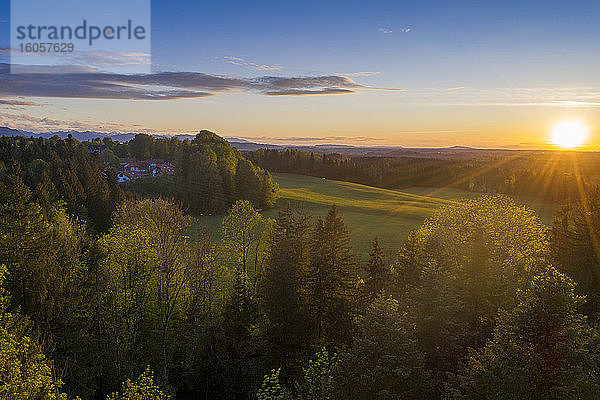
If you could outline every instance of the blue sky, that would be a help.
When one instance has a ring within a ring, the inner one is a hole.
[[[599,120],[600,85],[596,74],[600,69],[599,34],[600,1],[404,1],[353,2],[331,1],[275,2],[213,2],[183,1],[152,1],[152,72],[192,72],[246,81],[205,97],[165,100],[86,98],[70,99],[68,84],[64,93],[43,90],[43,83],[31,82],[41,90],[24,92],[25,98],[45,106],[5,110],[0,116],[5,124],[36,129],[36,120],[56,121],[56,127],[84,127],[126,131],[143,129],[160,133],[190,132],[206,128],[225,135],[280,141],[299,136],[328,138],[337,142],[436,146],[458,144],[489,146],[545,143],[553,125],[567,119],[581,120],[590,127],[590,142],[595,141]],[[320,83],[315,87],[323,93],[306,96],[305,81],[301,89],[284,82],[247,81],[267,76],[285,78],[341,77],[357,84],[353,86],[345,81]],[[8,47],[8,8],[5,0],[0,5],[0,47]],[[14,100],[18,93],[0,84],[0,96]],[[38,130],[52,130],[52,126],[39,123]],[[405,91],[389,91],[377,89],[401,89]]]

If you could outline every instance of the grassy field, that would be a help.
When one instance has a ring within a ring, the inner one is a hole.
[[[410,231],[419,226],[436,208],[460,199],[475,197],[480,195],[456,189],[425,188],[421,187],[398,190],[383,189],[347,182],[330,180],[300,175],[278,173],[273,176],[280,186],[280,198],[275,208],[264,212],[265,217],[276,218],[279,208],[289,202],[298,205],[302,204],[307,211],[316,216],[324,216],[333,204],[337,205],[346,222],[351,234],[353,244],[358,260],[363,261],[367,259],[370,243],[374,237],[378,236],[387,253],[391,255],[399,248]],[[206,226],[216,237],[219,233],[222,215],[201,216],[196,223]],[[546,206],[531,204],[533,208],[542,212],[542,217],[547,223],[551,210],[545,210]]]

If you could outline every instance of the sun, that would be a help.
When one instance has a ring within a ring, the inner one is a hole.
[[[552,134],[552,142],[556,145],[563,148],[574,148],[582,145],[587,137],[588,127],[580,122],[576,121],[566,121],[556,125]]]

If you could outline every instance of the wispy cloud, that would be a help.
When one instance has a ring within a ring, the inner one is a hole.
[[[455,90],[459,90],[464,89],[466,88],[463,86],[458,86],[454,87],[450,87],[446,89],[451,91]]]
[[[360,72],[340,73],[336,73],[343,76],[360,77],[372,76],[380,74],[380,72],[374,71],[364,71]]]
[[[263,136],[259,137],[239,137],[242,139],[254,142],[262,142],[284,144],[302,144],[306,143],[313,144],[321,144],[326,143],[335,144],[333,143],[342,144],[355,143],[372,142],[385,141],[386,139],[368,136],[333,136],[311,137],[282,137]]]
[[[89,72],[96,71],[101,72],[97,68],[110,67],[120,67],[136,65],[151,65],[151,56],[149,53],[135,52],[120,52],[108,50],[85,51],[85,50],[69,53],[63,53],[59,59],[52,52],[32,53],[23,53],[17,50],[9,48],[0,48],[0,55],[10,55],[13,50],[18,53],[20,57],[34,57],[37,59],[44,57],[48,60],[48,64],[53,64],[57,71],[64,72]],[[15,65],[19,68],[19,72],[38,72],[36,65]],[[52,66],[48,65],[41,67],[47,69]],[[98,66],[94,68],[88,66],[89,65]]]
[[[39,105],[39,104],[32,101],[13,100],[1,99],[0,100],[0,105],[15,106],[30,106]]]
[[[229,56],[222,57],[227,60],[227,62],[231,64],[249,67],[254,68],[260,70],[273,71],[282,69],[282,67],[278,65],[269,65],[259,64],[251,62],[239,57]]]
[[[266,76],[255,78],[243,78],[193,72],[165,72],[149,74],[125,74],[94,72],[88,73],[73,72],[60,74],[38,73],[10,74],[8,64],[0,64],[0,97],[22,96],[29,97],[51,97],[142,100],[164,100],[208,97],[224,93],[253,92],[269,96],[292,96],[315,95],[349,94],[359,90],[401,90],[390,88],[375,88],[359,84],[347,77],[337,75],[305,77],[284,77]],[[56,66],[48,67],[48,72],[55,71]]]
[[[75,130],[105,132],[124,132],[129,131],[133,126],[138,131],[151,133],[153,130],[143,129],[135,125],[127,125],[119,123],[107,122],[88,123],[83,121],[56,119],[45,116],[38,117],[21,113],[12,113],[0,112],[0,124],[11,128],[35,132],[46,132],[50,130],[64,129],[65,130]]]
[[[304,89],[286,89],[282,90],[270,91],[263,93],[269,96],[299,96],[333,94],[346,94],[355,93],[355,91],[350,89],[330,88],[324,88],[316,90]]]
[[[379,30],[379,32],[385,34],[389,34],[393,33],[393,30],[391,28],[385,27],[380,27]],[[412,31],[412,28],[410,27],[403,27],[405,28],[400,28],[398,31],[402,33],[408,33]]]
[[[584,106],[584,107],[588,106],[595,107],[600,106],[600,102],[596,102],[578,101],[564,101],[560,100],[562,101],[552,101],[552,103],[563,105],[574,106]]]

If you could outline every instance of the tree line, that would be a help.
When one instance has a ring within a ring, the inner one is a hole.
[[[295,173],[348,181],[384,188],[425,187],[452,187],[480,193],[495,193],[513,196],[524,196],[544,201],[562,203],[579,197],[582,190],[598,185],[598,176],[597,172],[600,167],[600,159],[596,153],[542,152],[518,152],[511,154],[473,158],[420,158],[415,156],[389,157],[351,157],[338,154],[319,154],[293,149],[280,150],[268,149],[260,149],[255,151],[245,153],[246,157],[259,166],[273,172]]]
[[[174,163],[176,170],[174,176],[149,177],[132,180],[125,185],[126,189],[146,197],[158,195],[174,199],[181,203],[187,212],[195,215],[207,213],[224,213],[236,199],[249,200],[257,208],[269,208],[273,206],[278,196],[278,187],[268,171],[257,166],[247,159],[236,149],[231,147],[226,140],[209,131],[204,130],[199,132],[193,140],[181,140],[174,138],[155,138],[148,135],[140,134],[125,144],[120,144],[107,140],[108,150],[121,156],[133,156],[139,160],[154,158],[163,158]]]
[[[0,190],[4,198],[12,196],[17,186],[16,179],[26,185],[32,198],[39,206],[48,211],[58,202],[64,202],[64,206],[68,213],[88,222],[93,232],[100,232],[108,228],[111,216],[116,205],[124,200],[125,194],[118,185],[114,172],[106,168],[100,157],[90,155],[85,145],[72,138],[63,140],[56,136],[51,139],[15,137],[0,137]]]

